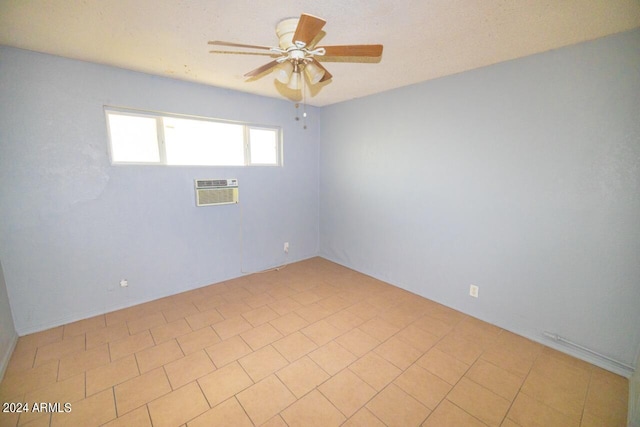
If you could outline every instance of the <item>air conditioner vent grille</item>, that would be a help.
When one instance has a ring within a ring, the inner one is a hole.
[[[211,179],[209,180],[196,180],[196,188],[207,188],[228,187],[237,187],[237,179]]]
[[[226,179],[224,180],[197,180],[196,186],[199,188],[208,187],[218,187],[227,186],[227,181]]]
[[[238,203],[238,188],[237,179],[226,179],[222,180],[195,180],[196,204],[198,206],[207,206]]]

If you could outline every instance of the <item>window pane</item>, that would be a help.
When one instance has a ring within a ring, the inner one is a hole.
[[[262,129],[250,128],[249,132],[250,146],[250,156],[252,164],[263,164],[278,165],[278,143],[277,139],[278,134],[276,130],[268,129]]]
[[[108,113],[108,118],[111,141],[111,153],[113,162],[138,162],[142,163],[151,162],[159,162],[160,158],[157,139],[156,119],[152,117],[146,117]]]
[[[167,164],[176,165],[244,165],[244,146],[243,125],[239,125],[198,120],[183,119],[164,117],[165,144]]]

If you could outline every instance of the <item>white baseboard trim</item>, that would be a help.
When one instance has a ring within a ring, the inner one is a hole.
[[[628,366],[622,362],[617,361],[613,359],[595,354],[573,347],[569,344],[564,344],[549,338],[543,334],[543,337],[539,338],[535,337],[526,337],[556,350],[592,364],[610,372],[620,375],[628,379],[633,375],[634,371],[633,367]]]
[[[14,350],[17,344],[18,339],[18,335],[14,333],[14,335],[12,338],[8,347],[0,360],[0,382],[3,378]]]

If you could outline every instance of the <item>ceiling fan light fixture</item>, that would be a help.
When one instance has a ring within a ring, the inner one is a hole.
[[[323,78],[325,74],[325,70],[324,70],[319,67],[313,62],[308,62],[304,68],[305,73],[308,79],[311,84],[316,84]]]
[[[297,90],[301,89],[301,86],[302,80],[300,71],[299,70],[294,70],[287,85],[288,88],[293,90]]]
[[[276,79],[283,84],[287,84],[290,80],[294,69],[293,64],[289,61],[284,61],[276,71]]]

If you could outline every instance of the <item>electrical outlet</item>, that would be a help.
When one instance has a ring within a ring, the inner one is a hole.
[[[284,252],[287,253],[289,252],[289,242],[285,242],[284,245]]]
[[[475,285],[470,285],[469,295],[473,297],[478,298],[479,291],[479,287]]]
[[[122,279],[120,282],[120,287],[124,288],[129,286],[127,279]]]

